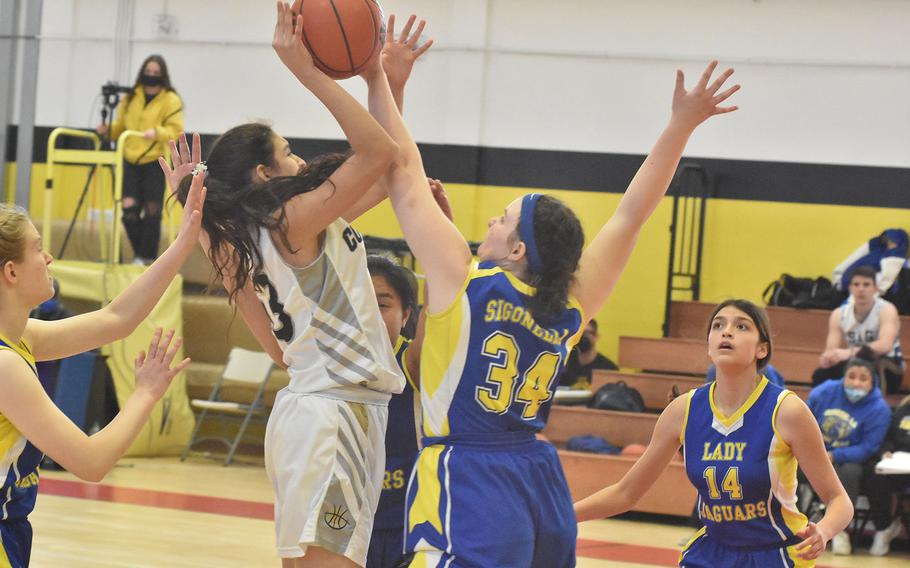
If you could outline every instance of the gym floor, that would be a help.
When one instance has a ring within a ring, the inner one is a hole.
[[[193,457],[183,463],[174,458],[124,459],[100,485],[86,483],[65,472],[43,471],[37,507],[31,518],[35,533],[32,567],[66,566],[70,568],[207,567],[279,567],[273,545],[272,491],[261,464],[234,464],[228,467],[202,457]],[[578,561],[579,568],[640,568],[644,566],[675,566],[680,544],[694,532],[687,526],[620,519],[587,522],[579,526]],[[870,557],[863,548],[853,556],[839,558],[827,553],[818,566],[840,567],[893,568],[908,566],[910,548],[903,540],[887,558]]]

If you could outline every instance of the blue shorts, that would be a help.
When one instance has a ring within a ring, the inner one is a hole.
[[[403,557],[403,547],[404,535],[402,527],[397,529],[374,529],[372,533],[366,563],[366,568],[396,568],[401,565]]]
[[[575,566],[575,550],[577,527],[571,497],[556,450],[548,443],[535,440],[532,434],[519,435],[484,436],[481,441],[431,445],[421,451],[408,488],[405,550],[416,553],[409,567],[428,568],[432,567],[563,568]]]
[[[708,536],[703,527],[685,546],[680,555],[679,566],[684,568],[811,568],[815,566],[815,560],[804,560],[796,556],[795,545],[786,547],[752,550],[727,546],[720,543]]]
[[[32,528],[28,519],[13,519],[11,520],[0,521],[0,542],[2,546],[0,550],[0,566],[8,566],[12,568],[27,568],[29,564],[32,541]]]

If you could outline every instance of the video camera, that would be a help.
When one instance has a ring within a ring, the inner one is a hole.
[[[133,87],[126,86],[122,86],[117,84],[112,81],[110,81],[102,85],[102,96],[107,97],[114,97],[120,94],[128,94],[133,92]]]

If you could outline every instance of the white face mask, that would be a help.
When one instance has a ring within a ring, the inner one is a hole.
[[[856,403],[865,397],[870,391],[848,387],[844,387],[845,394],[848,400],[852,403]]]

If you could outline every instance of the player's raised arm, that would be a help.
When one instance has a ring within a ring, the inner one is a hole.
[[[628,187],[617,209],[583,253],[572,294],[579,300],[589,318],[597,312],[609,296],[628,261],[642,226],[656,208],[666,193],[690,135],[703,122],[712,116],[737,110],[737,106],[721,106],[723,102],[739,89],[739,84],[722,90],[733,69],[727,69],[712,81],[717,62],[712,60],[692,90],[686,90],[683,72],[678,70],[674,89],[671,119]]]

